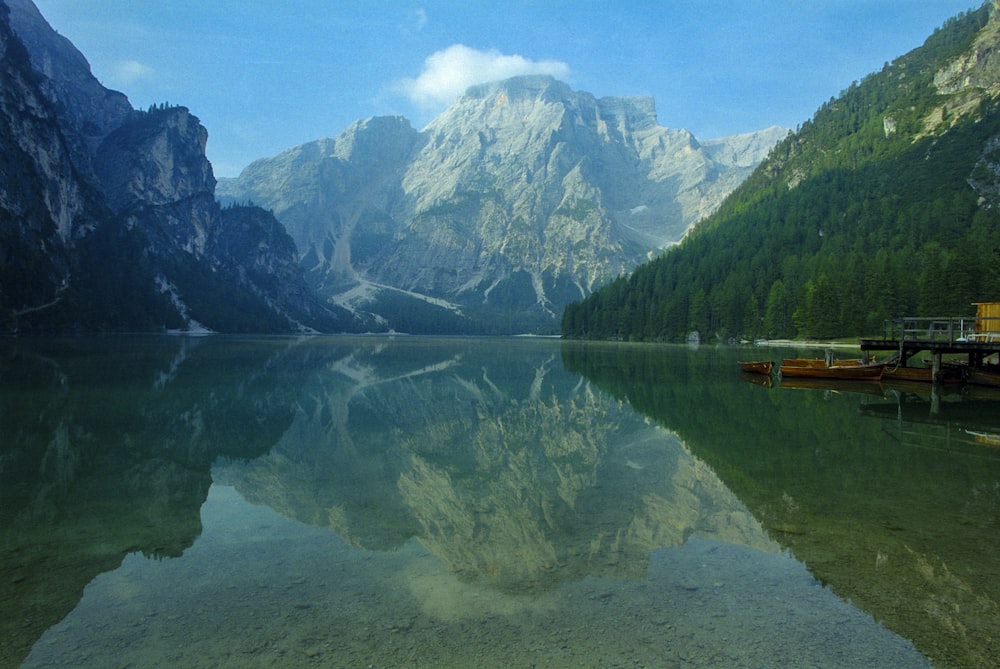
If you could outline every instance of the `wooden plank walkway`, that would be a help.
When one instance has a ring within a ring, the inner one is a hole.
[[[984,318],[968,317],[914,318],[897,319],[887,322],[882,339],[862,339],[860,345],[861,351],[893,351],[899,353],[901,365],[918,353],[926,352],[931,355],[936,378],[941,364],[941,356],[945,354],[966,354],[969,366],[980,367],[986,358],[994,354],[1000,354],[1000,323],[983,323]]]

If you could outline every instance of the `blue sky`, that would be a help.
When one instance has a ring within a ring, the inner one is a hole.
[[[336,136],[355,120],[375,115],[403,115],[420,129],[471,84],[526,73],[549,73],[594,96],[650,95],[655,99],[660,125],[688,129],[702,140],[779,125],[794,128],[811,117],[819,106],[858,80],[920,44],[950,17],[981,5],[978,0],[659,0],[638,1],[448,0],[417,2],[382,0],[34,0],[51,25],[80,49],[103,85],[124,92],[137,109],[161,102],[186,105],[209,130],[208,155],[218,176],[235,176],[251,161],[321,137]]]

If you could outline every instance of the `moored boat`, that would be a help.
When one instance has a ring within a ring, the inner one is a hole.
[[[773,361],[768,360],[766,361],[737,361],[741,371],[747,373],[765,375],[771,375],[773,370]]]
[[[883,380],[929,383],[933,383],[933,369],[929,367],[919,367],[887,366],[882,376]],[[961,383],[962,379],[961,369],[953,366],[942,366],[938,380],[942,383]]]
[[[966,381],[972,384],[993,387],[1000,387],[1000,366],[992,365],[979,367],[975,366],[970,366],[965,369],[965,373]]]
[[[808,364],[795,364],[795,361],[783,361],[780,371],[783,377],[802,377],[852,380],[867,380],[878,381],[885,369],[885,363],[868,363],[864,364],[843,362],[828,366],[824,361],[808,361]]]
[[[781,370],[788,366],[801,367],[814,367],[823,368],[827,367],[826,361],[821,359],[793,358],[791,359],[783,359],[781,365]]]
[[[819,368],[866,365],[874,363],[874,359],[838,359],[828,362],[823,359],[801,358],[782,359],[782,367],[788,366],[801,367]]]

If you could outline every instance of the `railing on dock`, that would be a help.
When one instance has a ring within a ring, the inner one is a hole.
[[[884,340],[891,341],[948,342],[1000,342],[1000,317],[959,316],[955,317],[908,317],[886,321],[883,336]]]

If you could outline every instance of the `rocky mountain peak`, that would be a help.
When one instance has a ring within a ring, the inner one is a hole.
[[[448,126],[459,116],[473,114],[482,121],[483,117],[503,123],[512,119],[517,120],[516,114],[530,114],[520,120],[537,120],[528,112],[532,108],[539,110],[548,107],[557,117],[567,113],[578,123],[587,125],[606,124],[624,131],[643,130],[658,126],[654,98],[643,96],[594,98],[590,93],[572,90],[567,84],[547,75],[523,75],[504,80],[471,86],[452,107],[428,125],[428,129]]]
[[[211,165],[204,154],[208,135],[198,119],[184,107],[169,107],[131,114],[128,119],[106,137],[97,150],[94,161],[95,169],[113,209],[121,211],[134,206],[162,205],[202,195],[212,196],[216,184]]]
[[[347,161],[360,160],[375,160],[379,162],[397,160],[407,156],[401,156],[400,152],[407,152],[419,134],[412,126],[408,120],[401,116],[389,116],[385,117],[371,117],[357,121],[348,127],[329,147],[329,155],[338,159]]]
[[[64,133],[71,142],[75,160],[87,169],[90,156],[102,139],[130,115],[132,108],[125,94],[104,88],[92,74],[90,66],[83,54],[67,39],[55,32],[30,0],[4,0],[10,10],[10,26],[28,49],[32,67],[44,76],[41,85],[42,91],[53,105],[64,127],[73,131]]]
[[[253,163],[235,180],[221,180],[218,193],[227,201],[256,201],[273,210],[304,253],[304,263],[326,296],[391,328],[422,331],[399,319],[400,300],[443,311],[427,320],[463,331],[512,332],[535,331],[553,326],[563,305],[632,267],[683,235],[687,228],[722,200],[766,154],[770,139],[752,135],[703,147],[688,131],[659,127],[653,99],[646,97],[595,97],[548,76],[525,76],[474,86],[419,133],[400,118],[365,119],[354,124],[337,138],[320,140]]]
[[[462,98],[467,99],[491,99],[500,105],[507,101],[538,100],[548,102],[559,102],[571,97],[573,93],[568,85],[548,75],[522,75],[503,80],[475,85],[468,88]]]
[[[654,99],[648,96],[608,97],[596,99],[589,93],[573,90],[567,84],[547,75],[525,75],[470,87],[455,105],[462,108],[477,101],[484,101],[498,109],[508,104],[533,103],[560,105],[579,114],[586,121],[599,119],[624,129],[639,130],[658,125]]]

